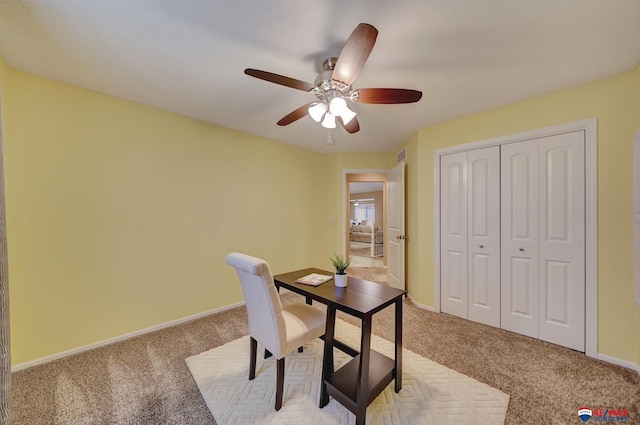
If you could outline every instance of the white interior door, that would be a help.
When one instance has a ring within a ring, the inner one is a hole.
[[[440,278],[441,292],[441,311],[463,318],[468,318],[467,307],[468,303],[467,293],[468,281],[468,239],[467,228],[468,224],[467,161],[467,152],[458,153],[442,156],[440,169],[441,175],[441,199],[440,203],[441,213],[441,265]]]
[[[477,322],[496,327],[500,327],[500,172],[500,149],[497,145],[493,147],[469,151],[467,155],[468,223],[468,319]]]
[[[538,160],[538,141],[534,140],[503,145],[501,149],[501,215],[502,219],[501,240],[501,328],[536,338],[538,334]]]
[[[406,240],[405,229],[405,206],[404,193],[405,189],[404,174],[404,162],[402,162],[387,172],[387,227],[385,230],[385,240],[387,252],[387,283],[392,287],[401,289],[405,289],[405,244]]]
[[[573,132],[540,139],[539,144],[539,315],[539,338],[543,340],[581,351],[585,350],[585,206],[584,132]]]
[[[501,320],[502,328],[581,351],[585,350],[585,188],[584,132],[578,131],[501,146],[501,209],[502,213]]]

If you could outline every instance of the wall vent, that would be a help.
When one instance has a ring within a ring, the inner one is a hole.
[[[406,148],[404,148],[399,152],[397,154],[397,163],[399,163],[403,162],[406,158]]]

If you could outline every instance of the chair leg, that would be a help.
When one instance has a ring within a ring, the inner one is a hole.
[[[285,357],[277,360],[277,368],[276,389],[275,411],[279,411],[282,405],[283,389],[284,380],[285,364]]]
[[[253,380],[255,377],[256,362],[257,348],[257,341],[252,337],[250,337],[250,363],[249,376],[249,380]]]

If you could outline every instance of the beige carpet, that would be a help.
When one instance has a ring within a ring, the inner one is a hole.
[[[224,345],[185,359],[206,404],[219,424],[355,424],[355,416],[333,399],[321,410],[318,405],[324,342],[317,339],[306,345],[303,353],[295,352],[285,358],[286,370],[282,410],[274,411],[275,391],[275,359],[258,357],[257,376],[253,381],[248,381],[249,351],[249,337],[245,336]],[[371,425],[414,424],[434,425],[447,424],[503,424],[509,400],[509,396],[487,385],[433,362],[405,349],[403,353],[403,389],[396,394],[391,383],[367,408],[367,423]],[[360,329],[338,319],[336,326],[337,337],[351,346],[359,346]],[[394,344],[374,335],[372,339],[372,348],[390,358],[394,357]],[[336,349],[335,354],[336,369],[347,362],[350,357]]]
[[[103,425],[212,425],[216,424],[199,391],[185,362],[186,358],[240,338],[248,333],[246,309],[240,306],[234,309],[24,370],[12,374],[12,425],[98,424]],[[640,424],[640,376],[632,370],[593,359],[572,350],[443,314],[438,314],[416,308],[408,300],[404,305],[403,336],[405,348],[415,353],[500,390],[510,396],[505,424],[582,424],[577,415],[579,407],[628,409],[631,417],[629,423]],[[393,340],[394,309],[386,309],[373,316],[373,333],[388,340]],[[290,293],[282,295],[284,304],[302,300],[300,296]],[[356,320],[340,313],[340,319],[356,325]]]
[[[371,243],[362,242],[358,242],[350,241],[349,244],[350,249],[370,249]]]
[[[360,257],[374,259],[378,259],[381,266],[382,264],[382,256],[371,256],[371,243],[354,242],[350,242],[349,247],[349,257]]]
[[[350,276],[378,283],[385,284],[387,283],[387,269],[384,267],[377,267],[363,266],[361,267],[349,267],[347,270],[347,275]]]
[[[349,242],[349,256],[353,255],[367,257],[371,256],[371,243],[355,242]]]
[[[371,253],[370,248],[363,248],[361,249],[350,249],[349,253],[350,257],[358,256],[359,257],[371,257]]]

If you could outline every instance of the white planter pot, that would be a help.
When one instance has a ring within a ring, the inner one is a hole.
[[[341,274],[334,274],[335,284],[336,287],[346,287],[347,285],[347,275],[345,274],[339,275]]]

